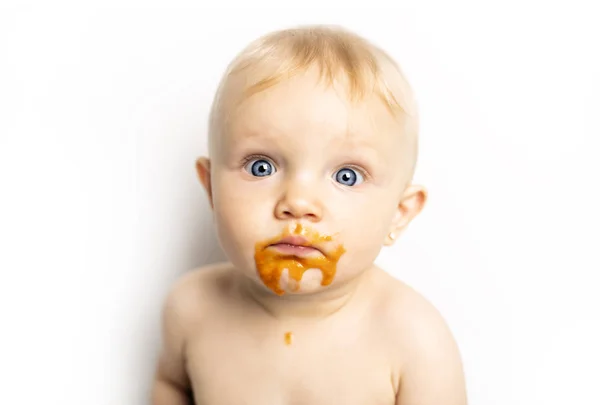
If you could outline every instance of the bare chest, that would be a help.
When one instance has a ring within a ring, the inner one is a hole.
[[[307,327],[291,331],[282,326],[255,325],[251,327],[242,324],[216,323],[197,334],[187,347],[188,371],[197,405],[329,405],[334,404],[357,405],[393,405],[395,396],[392,367],[385,345],[372,333],[331,325],[313,329]]]

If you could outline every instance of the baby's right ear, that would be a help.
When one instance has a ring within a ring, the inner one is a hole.
[[[197,174],[207,194],[211,208],[213,208],[213,204],[211,183],[210,168],[210,160],[206,157],[201,157],[196,160],[196,168]]]

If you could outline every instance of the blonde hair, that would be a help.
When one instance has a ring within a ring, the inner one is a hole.
[[[319,70],[321,79],[325,80],[328,85],[332,85],[337,78],[345,80],[349,99],[354,102],[360,102],[374,95],[380,98],[391,113],[403,121],[404,132],[415,155],[417,147],[418,121],[417,105],[411,88],[400,68],[388,54],[365,39],[339,26],[313,25],[275,31],[259,38],[248,45],[229,65],[221,81],[213,101],[209,122],[209,149],[216,135],[227,120],[225,102],[229,100],[232,92],[236,94],[238,103],[295,75],[316,66]]]

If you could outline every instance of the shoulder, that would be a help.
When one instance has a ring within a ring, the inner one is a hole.
[[[408,285],[388,275],[389,278],[385,284],[385,291],[382,295],[381,310],[386,321],[385,329],[388,334],[388,339],[395,361],[394,368],[396,372],[394,376],[398,387],[404,387],[401,393],[402,403],[442,404],[465,404],[465,385],[462,361],[457,343],[446,321],[437,308],[424,296]],[[421,390],[430,390],[427,394]]]
[[[173,327],[186,328],[190,328],[200,321],[202,317],[210,307],[216,304],[215,300],[222,296],[223,290],[230,288],[231,272],[231,266],[227,263],[218,263],[196,268],[184,273],[175,279],[169,288],[164,300],[163,311],[163,317],[168,319]]]
[[[446,321],[443,317],[438,309],[423,295],[407,284],[388,275],[390,279],[386,284],[386,289],[383,295],[382,303],[385,307],[384,311],[394,334],[399,334],[396,338],[400,338],[408,344],[427,343],[432,336],[451,338],[450,330]]]
[[[424,327],[431,328],[445,327],[445,322],[440,313],[431,302],[420,293],[406,283],[397,279],[380,269],[377,269],[377,274],[375,283],[373,283],[373,288],[376,289],[379,298],[377,302],[377,310],[383,315],[390,328],[400,330],[406,337],[407,327],[410,326],[411,333],[419,331]]]
[[[197,328],[206,312],[206,308],[210,298],[218,288],[217,280],[222,279],[227,273],[227,265],[212,265],[186,272],[178,277],[169,288],[162,307],[161,328],[162,343],[157,371],[157,377],[181,387],[188,387],[189,381],[186,372],[186,346],[192,334]]]

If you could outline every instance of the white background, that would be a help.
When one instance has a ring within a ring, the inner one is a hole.
[[[600,133],[599,18],[593,2],[419,1],[398,3],[397,9],[359,9],[352,5],[289,9],[252,7],[225,9],[175,8],[140,2],[126,9],[91,7],[42,9],[39,5],[4,6],[0,14],[0,398],[2,404],[147,404],[157,348],[160,303],[167,288],[180,273],[223,258],[216,245],[209,210],[194,171],[194,159],[205,152],[207,114],[214,90],[227,63],[248,41],[271,30],[301,23],[341,23],[384,47],[399,61],[417,93],[422,114],[421,156],[416,180],[430,189],[430,203],[395,247],[383,251],[377,262],[421,292],[439,308],[455,334],[465,362],[470,405],[600,404],[600,300],[596,291],[599,278]]]

